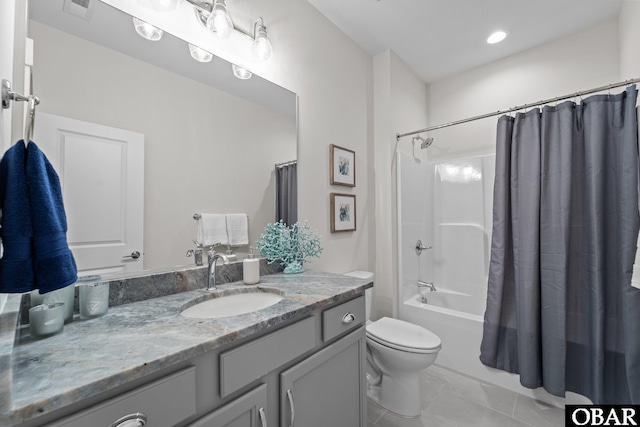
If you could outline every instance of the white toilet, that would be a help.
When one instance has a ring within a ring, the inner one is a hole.
[[[420,372],[434,362],[441,347],[441,341],[439,337],[430,331],[417,325],[397,319],[384,317],[374,322],[369,321],[372,298],[372,288],[365,290],[367,325],[366,323],[367,346],[367,367],[368,397],[384,408],[405,417],[416,417],[420,415],[422,410],[420,383]],[[366,279],[373,279],[374,274],[370,272],[354,271],[345,275]]]

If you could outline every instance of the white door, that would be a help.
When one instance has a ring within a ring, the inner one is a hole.
[[[13,82],[14,46],[15,14],[16,0],[0,0],[0,79],[6,79]],[[0,109],[0,146],[2,153],[11,146],[11,126],[12,108],[7,109]]]
[[[12,80],[13,71],[14,33],[15,0],[0,0],[0,79]],[[3,152],[10,147],[11,125],[11,109],[5,110],[0,107],[0,151]],[[2,313],[6,299],[6,295],[0,293],[0,315]]]
[[[81,275],[139,271],[143,269],[144,135],[133,132],[44,113],[37,112],[33,140],[46,155],[60,176],[64,202],[68,223],[68,241]]]

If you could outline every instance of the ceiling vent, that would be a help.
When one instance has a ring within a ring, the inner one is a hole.
[[[86,21],[90,21],[95,7],[95,2],[98,0],[64,0],[63,11],[82,19]]]

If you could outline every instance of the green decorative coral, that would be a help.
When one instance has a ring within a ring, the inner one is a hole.
[[[311,262],[311,257],[318,257],[323,249],[321,246],[321,238],[316,231],[311,232],[307,220],[302,224],[297,222],[291,226],[287,226],[281,219],[279,222],[267,225],[265,228],[265,233],[260,235],[260,237],[256,243],[256,247],[260,250],[260,255],[266,258],[269,264],[279,261],[281,265],[285,266],[284,273],[300,273],[304,271],[303,264]]]

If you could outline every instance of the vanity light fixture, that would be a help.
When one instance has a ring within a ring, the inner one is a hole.
[[[234,64],[232,64],[232,68],[234,76],[240,79],[245,80],[249,79],[252,77],[252,73],[249,71],[245,69]]]
[[[215,33],[220,38],[225,39],[229,38],[234,28],[234,26],[229,13],[228,12],[225,0],[215,0],[210,14],[207,20],[207,28]]]
[[[213,54],[197,46],[193,45],[189,43],[189,48],[191,56],[196,60],[200,62],[206,63],[211,61],[213,57]]]
[[[270,59],[273,51],[273,48],[269,39],[267,35],[267,30],[262,17],[258,18],[254,24],[254,40],[251,49],[254,56],[257,60],[265,61]]]
[[[231,19],[227,9],[226,0],[185,0],[194,7],[198,21],[206,28],[224,38],[229,36],[234,31],[247,37],[252,40],[251,51],[253,56],[258,60],[264,61],[269,60],[273,52],[273,48],[267,34],[267,30],[262,17],[260,17],[254,22],[253,35],[235,26]],[[224,33],[228,30],[228,36]]]
[[[252,41],[250,48],[252,56],[258,61],[267,61],[272,57],[273,49],[267,33],[267,29],[261,16],[254,22],[253,34],[236,27],[231,19],[225,0],[186,0],[194,9],[197,19],[204,27],[213,32],[221,39],[229,38],[234,31],[248,38]],[[135,30],[143,37],[153,41],[161,39],[162,30],[134,17]],[[157,11],[171,11],[177,9],[184,0],[137,0],[142,4]],[[214,57],[211,53],[195,45],[189,44],[190,53],[193,58],[201,62],[209,62]],[[233,65],[233,71],[236,78],[247,79],[251,78],[252,73],[246,69]]]
[[[486,42],[489,44],[494,44],[498,43],[502,41],[507,37],[508,33],[505,31],[500,30],[493,33],[487,38]]]
[[[136,32],[141,36],[146,39],[152,41],[159,41],[163,34],[162,30],[135,17],[133,17],[133,21]]]

